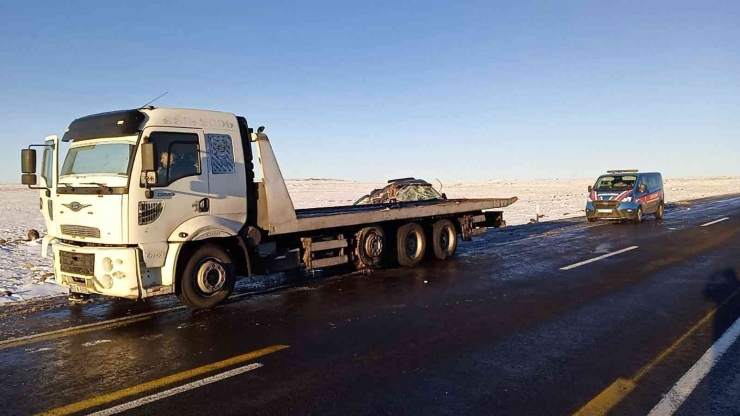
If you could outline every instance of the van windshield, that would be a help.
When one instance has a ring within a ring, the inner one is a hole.
[[[594,188],[597,190],[626,190],[634,188],[637,179],[637,175],[609,175],[607,176],[603,176],[598,179]]]

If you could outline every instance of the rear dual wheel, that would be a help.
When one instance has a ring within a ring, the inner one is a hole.
[[[426,241],[423,228],[418,223],[407,223],[400,227],[397,232],[396,246],[397,250],[397,259],[400,266],[412,267],[418,265],[424,257],[426,249]]]
[[[378,226],[370,226],[362,229],[355,234],[355,247],[353,253],[353,260],[355,268],[358,270],[377,268],[381,266],[383,261],[386,246],[385,235],[382,228]]]
[[[458,242],[457,237],[457,233],[454,224],[449,220],[446,219],[435,222],[432,227],[431,242],[435,257],[441,261],[453,256],[456,250]]]
[[[399,265],[407,267],[417,266],[423,259],[427,250],[427,239],[431,245],[434,255],[437,259],[443,260],[453,256],[456,251],[458,242],[457,233],[452,221],[445,219],[434,223],[429,234],[425,233],[424,228],[419,223],[407,223],[398,228],[396,235],[396,258]],[[385,258],[386,248],[386,239],[383,230],[380,226],[370,226],[362,229],[355,234],[355,241],[353,253],[353,259],[354,265],[357,270],[369,269],[381,267]]]

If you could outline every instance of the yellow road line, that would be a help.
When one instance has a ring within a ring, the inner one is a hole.
[[[54,409],[40,414],[41,415],[54,415],[56,416],[73,414],[84,410],[103,405],[125,398],[137,395],[149,391],[157,389],[227,367],[231,366],[288,348],[290,347],[286,345],[276,345],[241,355],[225,360],[199,367],[155,380],[117,391],[88,399],[72,404]]]
[[[29,344],[41,342],[59,338],[90,332],[119,327],[138,322],[149,320],[150,316],[140,317],[141,318],[130,319],[121,322],[117,322],[89,327],[44,334],[44,335],[15,340],[10,340],[6,342],[0,343],[0,350],[12,348]]]
[[[716,315],[717,311],[732,300],[740,293],[740,289],[736,289],[728,298],[715,308],[708,313],[671,345],[665,349],[646,365],[639,370],[632,378],[628,379],[619,378],[613,383],[590,401],[573,415],[580,416],[599,416],[604,415],[625,398],[636,386],[637,382],[668,356],[672,352],[677,349],[680,344],[700,327],[705,324]]]
[[[623,379],[618,379],[587,404],[574,414],[574,416],[581,416],[604,415],[617,403],[629,394],[636,386],[631,380]]]

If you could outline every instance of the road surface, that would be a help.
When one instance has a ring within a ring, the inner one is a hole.
[[[648,216],[643,224],[586,223],[585,218],[492,230],[471,243],[461,244],[455,259],[427,263],[417,268],[384,270],[366,274],[328,273],[280,275],[242,281],[230,303],[211,311],[192,311],[178,305],[175,298],[144,302],[98,298],[86,305],[69,306],[64,298],[0,308],[0,414],[96,414],[349,415],[421,414],[428,415],[553,414],[736,414],[740,400],[740,343],[734,343],[740,309],[740,195],[672,205],[661,222]]]

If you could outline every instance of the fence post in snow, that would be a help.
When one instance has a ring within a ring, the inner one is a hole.
[[[540,221],[540,213],[539,206],[540,205],[536,204],[536,223],[539,223]]]

